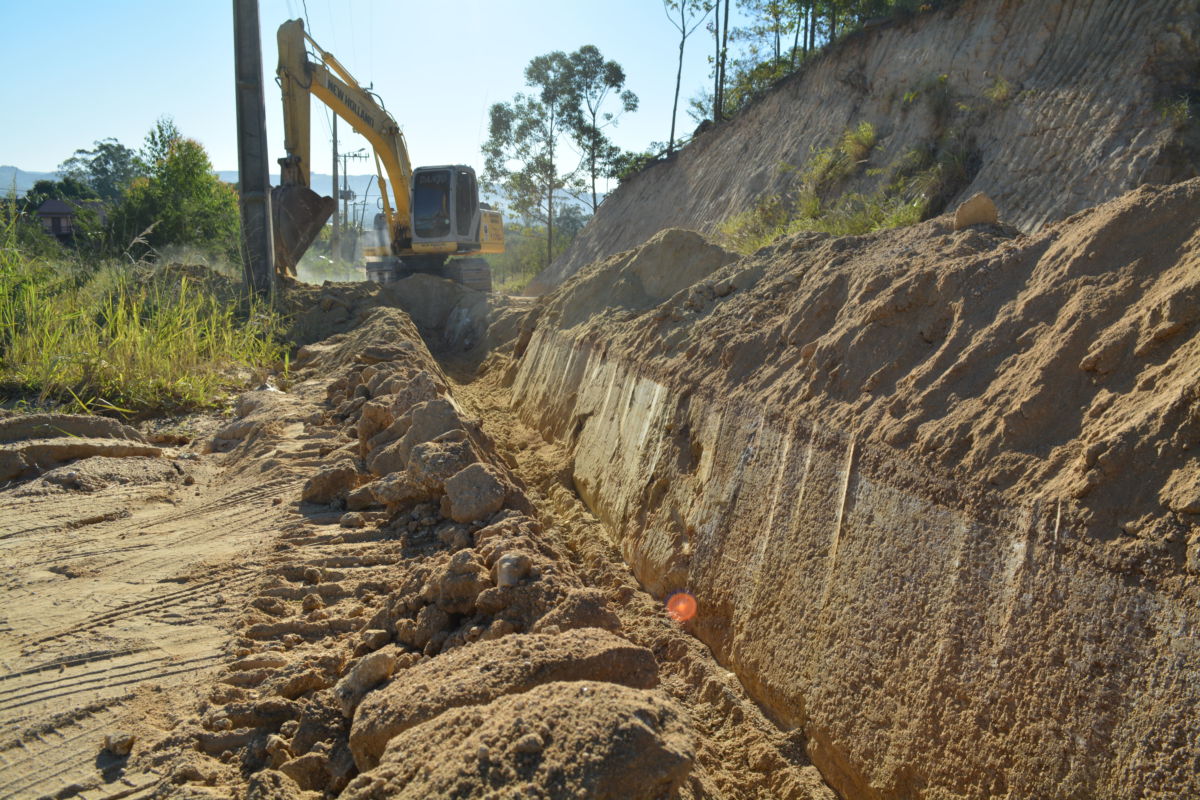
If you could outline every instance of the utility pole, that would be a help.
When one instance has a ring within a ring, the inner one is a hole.
[[[340,196],[343,202],[342,213],[342,219],[347,226],[351,220],[349,212],[349,203],[352,193],[349,188],[348,183],[348,166],[346,162],[349,159],[364,159],[368,158],[364,151],[361,147],[359,150],[352,153],[346,153],[341,155],[342,163],[342,172],[343,188],[340,194],[333,195],[336,197]]]
[[[338,119],[336,112],[333,116],[332,129],[332,153],[333,157],[332,176],[332,185],[331,196],[336,199],[338,195],[338,160],[339,156],[338,149],[337,123]],[[331,244],[330,255],[332,260],[336,260],[339,253],[339,217],[336,202],[335,203],[332,218]]]
[[[233,0],[239,181],[244,273],[247,287],[261,296],[269,295],[274,287],[275,272],[267,146],[262,80],[262,64],[257,0]]]

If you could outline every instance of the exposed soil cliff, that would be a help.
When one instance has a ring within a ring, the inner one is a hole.
[[[907,158],[939,154],[954,175],[936,204],[956,202],[980,190],[990,194],[1006,220],[1025,232],[1115,197],[1145,182],[1163,183],[1195,177],[1200,143],[1195,120],[1171,114],[1172,103],[1200,100],[1200,8],[1194,0],[1051,0],[1027,4],[1005,0],[970,0],[906,23],[878,26],[844,41],[727,123],[701,135],[671,159],[657,163],[616,189],[568,251],[530,285],[530,294],[542,293],[586,264],[640,244],[662,228],[681,227],[707,231],[772,194],[786,195],[797,183],[802,168],[816,149],[835,145],[845,131],[867,121],[875,127],[879,142],[843,189],[865,193],[892,179],[893,169]]]
[[[658,595],[686,588],[700,601],[694,628],[783,724],[804,730],[812,758],[835,788],[850,797],[1169,797],[1197,793],[1196,675],[1200,673],[1200,508],[1196,450],[1200,443],[1200,314],[1200,180],[1145,188],[1027,236],[993,225],[955,232],[946,218],[866,237],[795,236],[731,264],[710,256],[711,274],[697,282],[675,268],[705,247],[696,234],[674,231],[583,270],[538,304],[518,345],[512,390],[526,420],[572,446],[574,482],[591,509],[613,530],[640,580]],[[670,298],[605,287],[636,286],[653,252],[660,276],[681,276]]]

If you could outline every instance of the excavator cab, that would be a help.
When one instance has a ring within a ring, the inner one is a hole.
[[[460,165],[448,165],[414,169],[412,184],[412,241],[414,249],[429,252],[453,253],[466,250],[479,250],[479,212],[478,187],[474,171],[471,167]]]

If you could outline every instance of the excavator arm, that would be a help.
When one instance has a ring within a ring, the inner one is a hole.
[[[406,248],[411,240],[411,188],[412,169],[403,135],[394,119],[332,55],[322,49],[305,33],[302,20],[289,20],[278,29],[279,64],[278,75],[283,97],[286,158],[281,159],[281,184],[272,193],[277,263],[291,275],[298,261],[336,208],[336,200],[321,197],[311,190],[310,96],[315,96],[333,110],[372,145],[381,168],[378,178],[386,218],[394,247]],[[310,60],[306,43],[311,45],[321,61]]]

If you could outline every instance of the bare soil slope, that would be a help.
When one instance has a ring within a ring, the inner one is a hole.
[[[949,218],[864,237],[798,235],[721,268],[660,302],[627,302],[597,288],[620,285],[645,250],[621,254],[588,267],[542,301],[527,321],[508,374],[524,419],[572,449],[572,479],[589,506],[613,532],[639,579],[658,595],[686,588],[701,601],[694,629],[780,721],[804,730],[813,759],[833,786],[848,797],[1169,796],[1196,791],[1195,677],[1200,671],[1195,631],[1200,623],[1200,511],[1195,450],[1200,444],[1200,305],[1200,180],[1143,188],[1026,237],[1000,225],[954,230]],[[672,275],[673,253],[659,249],[660,271]],[[840,716],[850,706],[860,709],[859,727]],[[577,312],[595,303],[608,305],[589,319]]]
[[[1200,153],[1200,121],[1171,113],[1171,105],[1196,96],[1200,49],[1200,11],[1192,0],[1054,0],[1019,4],[1006,0],[966,0],[908,23],[877,25],[845,41],[779,85],[731,121],[702,134],[668,160],[656,163],[615,190],[568,251],[531,283],[528,294],[544,293],[581,267],[641,244],[663,228],[678,227],[710,232],[723,220],[751,209],[767,195],[792,193],[814,149],[836,146],[845,131],[865,122],[873,125],[879,141],[845,191],[870,193],[891,179],[893,166],[929,153],[955,154],[944,169],[958,176],[947,201],[952,205],[982,190],[995,200],[1005,220],[1026,232],[1118,196],[1146,182],[1165,183],[1195,177]]]

